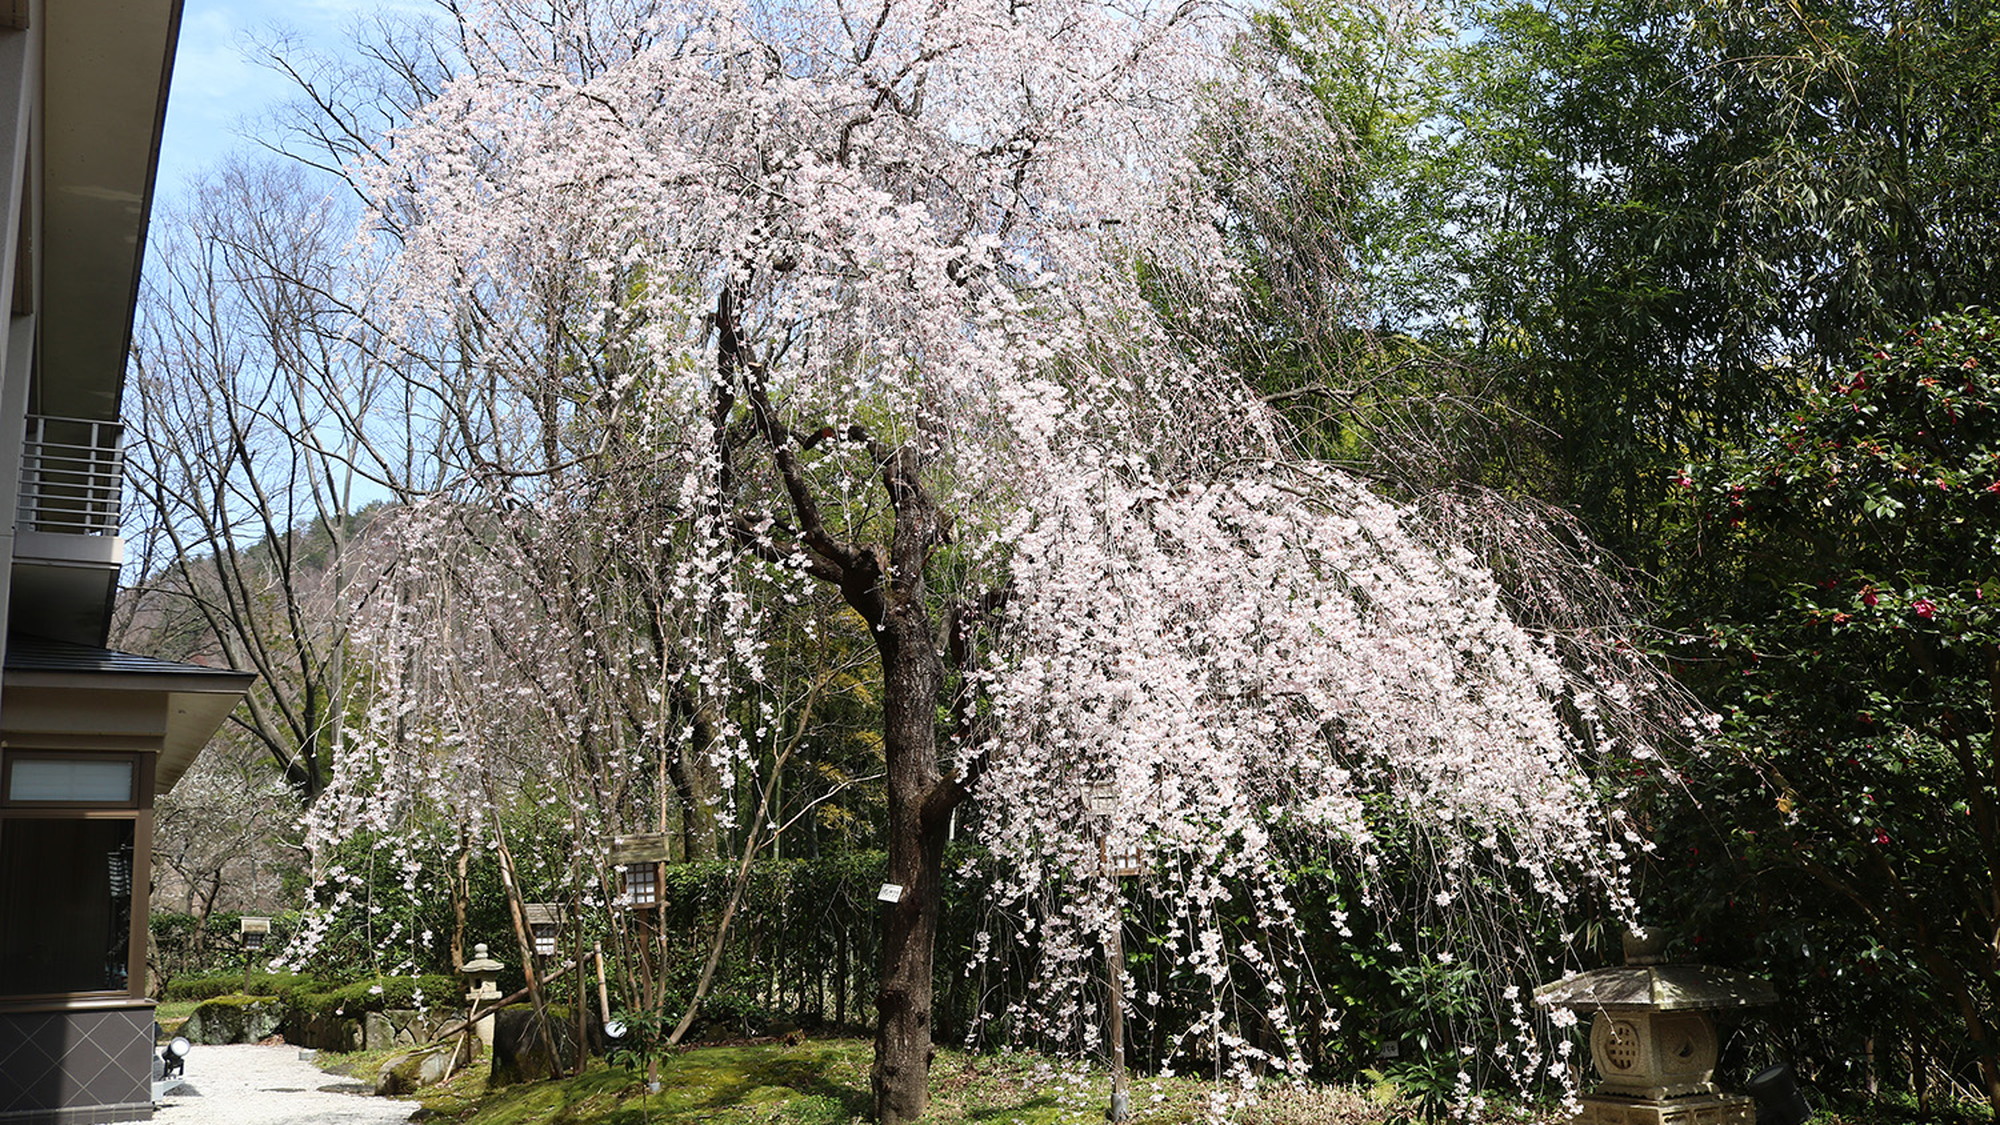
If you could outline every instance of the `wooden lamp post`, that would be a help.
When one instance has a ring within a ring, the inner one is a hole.
[[[1107,995],[1107,1033],[1112,1090],[1106,1117],[1110,1122],[1124,1122],[1130,1117],[1129,1078],[1126,1065],[1123,1016],[1124,998],[1123,980],[1122,913],[1118,880],[1122,876],[1139,874],[1134,857],[1112,853],[1109,841],[1109,824],[1120,803],[1116,787],[1108,783],[1097,783],[1085,787],[1085,802],[1088,812],[1097,824],[1100,867],[1107,878],[1111,922],[1105,936]]]

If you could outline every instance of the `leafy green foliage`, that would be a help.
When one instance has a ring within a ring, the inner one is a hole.
[[[1703,636],[1683,653],[1686,672],[1722,710],[1721,736],[1684,770],[1709,819],[1708,831],[1681,825],[1664,851],[1695,866],[1704,842],[1728,855],[1744,886],[1730,893],[1711,884],[1691,893],[1709,898],[1703,933],[1749,949],[1788,979],[1809,981],[1803,1003],[1850,1038],[1801,1044],[1832,1059],[1874,1029],[1902,1028],[1938,1058],[1977,1056],[1985,1089],[2000,1093],[1995,1024],[2000,1018],[2000,898],[2000,771],[1994,709],[2000,675],[2000,318],[1976,311],[1929,319],[1870,351],[1858,365],[1813,384],[1799,410],[1720,473],[1684,478],[1700,536],[1687,546],[1712,576],[1691,598],[1692,615],[1708,623]],[[1952,1011],[1955,1034],[1917,1013]]]
[[[1320,0],[1281,5],[1264,21],[1274,48],[1345,128],[1351,147],[1316,164],[1243,159],[1234,175],[1252,277],[1246,287],[1276,341],[1251,368],[1306,423],[1393,477],[1427,473],[1431,484],[1467,479],[1569,505],[1613,551],[1646,567],[1670,567],[1673,510],[1658,503],[1679,468],[1747,440],[1779,412],[1817,363],[1928,312],[2000,299],[2000,18],[1991,9],[1918,0],[1826,0],[1776,7],[1691,0],[1500,0],[1420,9]],[[1258,188],[1257,174],[1287,178],[1288,189]]]
[[[240,988],[246,957],[240,938],[240,912],[214,912],[205,919],[193,914],[163,911],[151,914],[148,920],[153,942],[150,959],[155,972],[171,993],[171,985],[187,974],[233,976]],[[297,912],[285,912],[272,917],[265,958],[283,947],[297,928]]]

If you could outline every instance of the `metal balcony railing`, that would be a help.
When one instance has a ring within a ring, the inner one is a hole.
[[[31,415],[27,420],[17,526],[38,531],[79,535],[118,536],[123,485],[122,425],[114,422]]]

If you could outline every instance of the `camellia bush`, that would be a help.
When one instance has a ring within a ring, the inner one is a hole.
[[[1726,943],[1754,933],[1765,948],[1744,951],[1795,977],[1811,1019],[1844,1026],[1848,1042],[1820,1044],[1814,1054],[1905,1053],[1918,1071],[1926,1054],[1946,1062],[1971,1054],[1984,1090],[2000,1106],[2000,749],[1995,742],[2000,682],[2000,318],[1977,309],[1922,321],[1807,390],[1800,408],[1716,477],[1682,480],[1697,499],[1701,524],[1696,563],[1708,576],[1696,615],[1708,624],[1683,667],[1722,711],[1721,737],[1685,772],[1746,883],[1711,895],[1707,929]]]

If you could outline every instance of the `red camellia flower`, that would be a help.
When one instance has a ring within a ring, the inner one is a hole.
[[[1920,598],[1912,603],[1913,611],[1920,617],[1928,620],[1934,618],[1936,610],[1935,604],[1929,598]]]
[[[1861,595],[1862,601],[1865,606],[1872,607],[1877,604],[1878,598],[1875,588],[1871,586],[1863,587]]]
[[[1874,843],[1878,845],[1886,845],[1891,842],[1891,838],[1882,829],[1876,828],[1874,836]]]

